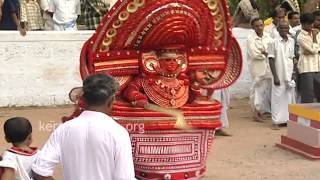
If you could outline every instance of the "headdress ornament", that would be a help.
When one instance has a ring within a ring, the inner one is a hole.
[[[164,47],[175,45],[182,46],[187,60],[187,71],[192,71],[206,67],[208,70],[217,70],[223,72],[213,85],[214,88],[222,88],[231,85],[240,75],[242,63],[240,47],[234,38],[231,33],[230,14],[225,0],[119,0],[106,15],[94,34],[85,45],[82,51],[81,60],[81,73],[82,77],[95,72],[106,71],[117,79],[122,87],[129,82],[132,77],[140,73],[141,61],[143,54],[152,51],[156,51]],[[174,55],[169,53],[165,53],[166,57]],[[153,57],[151,52],[148,57]]]

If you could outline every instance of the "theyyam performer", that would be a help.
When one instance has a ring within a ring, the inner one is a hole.
[[[220,125],[221,104],[211,98],[215,90],[230,86],[240,75],[242,63],[240,47],[231,34],[230,16],[226,0],[122,0],[117,2],[105,16],[95,33],[84,45],[81,53],[80,64],[80,71],[83,79],[89,74],[102,73],[107,73],[115,77],[120,85],[112,111],[112,117],[129,131],[132,143],[133,158],[136,177],[140,179],[193,179],[204,176],[206,159],[212,143],[215,131]],[[71,92],[71,99],[77,103],[77,107],[72,117],[77,116],[86,106],[86,102],[80,98],[81,88],[78,88]]]

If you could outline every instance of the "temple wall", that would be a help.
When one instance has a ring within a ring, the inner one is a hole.
[[[82,85],[79,71],[79,57],[82,44],[92,35],[93,31],[63,32],[44,31],[30,32],[24,37],[20,36],[17,31],[0,31],[0,107],[25,106],[44,106],[61,105],[70,103],[68,96],[69,91],[74,87]],[[241,76],[241,79],[231,87],[231,96],[237,98],[248,97],[248,85],[249,79],[245,63],[244,64],[244,71]],[[240,32],[239,36],[240,44],[247,35]]]

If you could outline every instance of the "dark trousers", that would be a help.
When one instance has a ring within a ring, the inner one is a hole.
[[[315,99],[316,97],[318,104],[320,101],[320,83],[316,81],[314,83],[314,87]]]
[[[315,93],[315,84],[320,84],[320,72],[307,72],[309,73],[305,73],[299,74],[299,90],[301,97],[301,103],[312,103],[314,102],[315,94],[316,94],[320,93],[318,92]]]

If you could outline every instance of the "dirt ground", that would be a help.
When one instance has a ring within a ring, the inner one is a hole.
[[[271,119],[263,123],[252,122],[251,115],[247,100],[233,100],[231,106],[229,113],[230,128],[226,130],[234,136],[230,137],[216,137],[211,151],[207,161],[207,171],[206,176],[202,179],[209,180],[271,180],[275,179],[280,180],[320,180],[320,162],[308,160],[300,156],[284,150],[275,147],[275,143],[279,143],[281,134],[286,134],[286,127],[279,130],[271,130]],[[42,146],[50,134],[54,127],[58,125],[62,116],[69,115],[73,108],[72,106],[66,106],[62,107],[57,107],[49,108],[45,107],[11,108],[4,108],[0,109],[1,129],[3,125],[4,120],[14,116],[23,116],[32,120],[34,141],[33,145],[38,147]],[[4,138],[0,138],[0,153],[10,146],[5,142]],[[55,174],[56,180],[62,180],[61,169],[62,168],[58,167]],[[0,137],[3,137],[3,130],[1,130]]]

